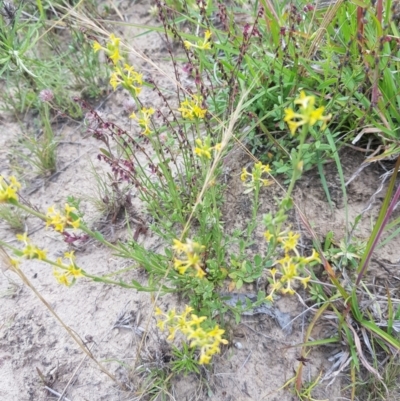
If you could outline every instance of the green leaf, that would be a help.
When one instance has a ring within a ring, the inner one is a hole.
[[[381,329],[374,323],[370,321],[363,320],[359,322],[362,325],[370,331],[378,336],[383,339],[387,343],[400,350],[400,341],[395,338]]]
[[[351,0],[350,2],[362,8],[366,8],[369,7],[370,4],[368,3],[366,3],[360,0]]]
[[[100,152],[101,152],[108,157],[111,157],[110,153],[105,149],[103,148],[99,148]]]
[[[257,296],[257,302],[260,302],[265,299],[266,295],[265,291],[258,291]]]

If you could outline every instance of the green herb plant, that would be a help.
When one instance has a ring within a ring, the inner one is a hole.
[[[300,234],[292,229],[288,219],[296,206],[293,197],[296,184],[307,169],[317,166],[324,186],[323,161],[333,157],[345,189],[338,151],[343,144],[352,140],[363,120],[385,134],[382,142],[385,146],[397,118],[393,107],[381,108],[379,90],[392,106],[398,101],[391,70],[386,78],[387,89],[367,75],[357,75],[364,60],[371,63],[372,43],[381,33],[377,24],[385,19],[392,33],[397,29],[385,12],[381,15],[377,4],[377,23],[372,17],[372,8],[365,6],[376,35],[367,43],[367,28],[359,16],[359,6],[340,2],[327,11],[301,6],[257,2],[247,10],[251,22],[241,26],[235,23],[235,12],[222,3],[216,8],[213,3],[171,2],[166,6],[157,0],[156,5],[175,77],[173,100],[158,79],[147,78],[126,56],[135,51],[113,33],[92,38],[92,54],[84,63],[97,65],[92,56],[100,53],[106,57],[111,90],[124,90],[133,100],[136,110],[129,115],[133,129],[123,129],[122,125],[102,117],[86,99],[77,96],[74,102],[86,112],[87,132],[99,141],[99,160],[109,167],[113,195],[123,193],[121,188],[134,189],[151,223],[145,228],[157,235],[164,249],[150,250],[139,243],[132,228],[128,225],[129,240],[112,242],[86,222],[77,200],[70,198],[67,204],[41,211],[20,202],[20,182],[14,177],[0,179],[0,202],[17,208],[45,222],[48,228],[60,233],[68,243],[91,237],[120,257],[126,259],[147,273],[147,282],[124,279],[119,271],[102,276],[93,275],[80,266],[72,250],[56,260],[48,259],[46,251],[33,244],[27,233],[18,235],[18,247],[0,240],[0,245],[10,251],[13,268],[18,270],[23,259],[36,259],[53,266],[53,274],[58,283],[68,286],[85,279],[151,293],[158,327],[174,345],[171,359],[153,367],[143,384],[144,391],[154,398],[167,396],[172,376],[179,373],[200,372],[200,365],[207,365],[227,346],[226,326],[233,315],[238,323],[244,311],[265,303],[273,303],[279,295],[294,295],[302,287],[310,292],[316,312],[307,329],[301,348],[301,361],[306,359],[310,347],[336,343],[344,345],[349,355],[351,398],[355,399],[357,379],[363,367],[380,379],[378,356],[398,353],[400,343],[393,330],[399,317],[388,292],[386,326],[378,325],[369,307],[361,308],[363,300],[373,301],[364,284],[369,263],[400,197],[395,181],[400,163],[398,158],[380,214],[365,247],[349,240],[335,248],[331,241],[323,248],[304,216],[299,212],[304,226],[314,241],[314,247],[303,252],[299,246]],[[242,166],[241,178],[244,193],[252,203],[251,216],[240,228],[230,232],[225,229],[223,206],[225,192],[223,160],[237,142],[246,142],[256,157],[260,143],[264,154],[252,159],[251,166]],[[232,291],[254,283],[264,275],[268,277],[269,288],[258,292],[256,302],[231,306],[226,301],[225,287]],[[276,203],[276,211],[259,216],[261,193],[277,181],[275,175],[285,173],[286,185]],[[303,365],[300,361],[294,378],[288,381],[300,399],[312,399],[312,392],[321,377],[303,384]],[[314,325],[328,310],[333,314],[337,332],[333,337],[311,340]],[[17,62],[12,53],[4,65],[13,65],[27,80],[36,79],[34,64],[22,51]],[[187,307],[163,311],[158,305],[159,298],[167,293],[179,293]],[[379,55],[396,62],[397,53],[392,40],[383,40]],[[252,247],[261,220],[264,228],[264,250],[254,255]],[[351,282],[345,286],[340,279],[340,267],[330,265],[339,258],[345,261],[341,268],[352,268]],[[365,358],[360,332],[366,333],[376,353]],[[336,24],[344,24],[344,15],[354,15],[354,21],[336,36]],[[159,103],[152,105],[142,93],[149,88],[158,95]],[[381,57],[372,67],[379,75],[386,62]],[[314,267],[323,265],[323,281]],[[372,87],[363,91],[359,88],[367,83]],[[93,85],[97,74],[87,78]],[[171,50],[179,46],[179,56]],[[346,42],[340,34],[351,36]],[[351,133],[343,139],[344,131]]]

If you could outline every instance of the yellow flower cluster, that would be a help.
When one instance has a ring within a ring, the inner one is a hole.
[[[210,40],[212,34],[211,33],[208,29],[204,34],[204,38],[203,43],[200,39],[197,44],[194,44],[188,41],[184,41],[184,46],[188,49],[193,48],[191,47],[196,48],[200,50],[206,50],[211,49],[211,45]]]
[[[155,110],[152,108],[145,108],[143,107],[140,111],[140,117],[139,117],[134,113],[132,113],[129,117],[137,121],[139,125],[143,130],[142,134],[146,136],[150,135],[151,131],[150,127],[151,119],[150,117],[154,114]]]
[[[13,202],[17,202],[18,200],[17,190],[21,188],[21,185],[14,176],[10,176],[9,179],[9,183],[6,182],[3,176],[0,176],[0,203]]]
[[[199,244],[188,239],[183,243],[175,239],[174,242],[173,248],[179,257],[174,259],[174,267],[180,274],[184,274],[186,270],[190,268],[196,271],[195,277],[203,278],[206,274],[201,265],[200,253],[206,248]]]
[[[107,56],[111,59],[115,66],[118,62],[118,61],[122,60],[120,53],[119,44],[120,46],[120,39],[114,36],[116,35],[112,34],[111,34],[108,42],[106,46],[106,47],[101,46],[96,40],[93,44],[93,48],[95,52],[102,50],[106,53]]]
[[[112,61],[115,66],[110,78],[110,84],[114,90],[120,85],[131,93],[132,96],[138,96],[141,91],[143,82],[142,75],[135,71],[134,67],[130,66],[126,63],[122,65],[123,58],[120,53],[120,38],[115,37],[115,35],[111,34],[105,48],[98,43],[94,41],[93,48],[95,52],[103,50]]]
[[[127,65],[129,64],[124,64],[123,69],[119,66],[115,66],[110,78],[110,84],[115,91],[120,84],[124,88],[132,93],[133,90],[135,97],[139,95],[142,89],[143,79],[141,74],[135,71],[134,67]]]
[[[110,84],[115,91],[120,84],[125,89],[129,91],[132,97],[136,99],[141,92],[143,83],[143,75],[134,70],[134,67],[122,62],[123,58],[121,57],[119,48],[120,44],[120,39],[111,34],[106,47],[102,47],[97,41],[93,45],[94,51],[104,50],[109,58],[113,61],[114,67],[110,79]],[[143,130],[142,134],[147,136],[151,134],[150,124],[151,118],[155,111],[153,108],[146,108],[144,107],[139,110],[138,115],[131,113],[130,117],[138,122],[138,123]]]
[[[23,256],[27,259],[37,259],[42,260],[46,259],[46,251],[42,250],[35,246],[31,244],[31,242],[26,233],[22,234],[17,234],[16,236],[17,240],[18,240],[24,243],[25,247],[22,251]]]
[[[276,292],[293,295],[295,293],[294,284],[296,280],[303,284],[305,289],[311,278],[310,276],[302,277],[301,273],[304,267],[314,261],[320,262],[319,255],[314,249],[310,257],[302,257],[297,248],[298,240],[301,236],[290,231],[287,233],[281,233],[277,239],[281,246],[285,256],[274,263],[274,266],[278,266],[278,268],[275,267],[269,270],[271,277],[270,293],[267,297],[268,300],[273,301],[273,297]],[[264,234],[267,241],[270,242],[274,237],[268,230]]]
[[[322,121],[323,123],[322,129],[325,129],[327,122],[331,117],[331,113],[327,116],[323,115],[325,109],[322,107],[315,109],[315,96],[306,96],[305,92],[301,90],[300,97],[293,103],[300,105],[299,113],[294,112],[291,108],[285,110],[285,116],[284,121],[288,124],[291,134],[294,135],[299,127],[305,125],[312,126],[319,121]]]
[[[245,183],[244,185],[248,188],[244,193],[248,193],[254,190],[257,187],[255,186],[260,184],[264,186],[268,186],[272,184],[272,181],[267,179],[263,179],[262,176],[265,173],[270,173],[271,171],[269,165],[263,165],[260,161],[254,165],[252,172],[250,174],[244,167],[242,170],[241,177],[241,181]]]
[[[65,212],[63,215],[58,211],[56,210],[54,206],[50,207],[46,215],[46,227],[53,226],[56,231],[63,232],[65,228],[70,226],[75,229],[79,228],[80,223],[80,219],[75,216],[76,208],[72,207],[65,203]]]
[[[196,145],[197,145],[194,150],[195,154],[199,156],[200,157],[204,157],[210,159],[211,159],[211,151],[213,150],[218,151],[222,148],[220,143],[215,145],[216,146],[211,146],[211,139],[208,135],[203,142],[201,139],[196,139]]]
[[[191,340],[190,347],[198,347],[200,350],[199,364],[209,364],[213,355],[220,352],[220,344],[228,344],[228,341],[222,338],[225,331],[220,329],[218,325],[215,326],[211,329],[205,329],[200,326],[207,318],[204,316],[200,317],[191,313],[193,309],[187,306],[184,312],[179,315],[173,310],[167,313],[163,313],[160,308],[156,308],[155,316],[162,316],[163,320],[158,321],[157,326],[162,330],[168,329],[169,333],[168,340],[172,341],[177,333],[180,332],[185,335],[188,340]]]
[[[197,118],[201,119],[204,118],[207,112],[207,109],[202,109],[202,103],[203,99],[202,96],[198,95],[193,95],[191,99],[186,99],[185,101],[181,102],[180,106],[181,107],[177,110],[181,112],[183,118],[193,120]]]
[[[75,260],[75,256],[73,251],[64,253],[64,258],[69,259],[69,264],[67,265],[64,264],[62,258],[58,258],[56,262],[58,266],[53,268],[53,274],[56,279],[59,283],[67,286],[71,286],[75,282],[77,277],[84,276],[83,271],[76,265]],[[72,279],[70,282],[70,277]]]

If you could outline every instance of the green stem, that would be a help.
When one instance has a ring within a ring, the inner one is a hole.
[[[285,197],[282,201],[280,205],[280,209],[278,212],[279,215],[286,211],[289,200],[290,201],[291,197],[295,184],[300,177],[302,172],[302,166],[300,166],[302,155],[302,149],[309,130],[309,125],[305,124],[302,129],[300,136],[299,141],[298,151],[295,152],[294,157],[292,161],[293,171],[291,180],[287,191]],[[274,242],[274,246],[272,247],[272,251],[276,249],[277,243],[277,239],[281,231],[283,221],[280,221],[276,227],[276,234]]]
[[[255,183],[254,195],[252,213],[252,217],[247,230],[247,240],[250,240],[250,237],[254,230],[257,224],[256,222],[258,209],[259,209],[259,197],[260,187],[260,183],[259,181]]]

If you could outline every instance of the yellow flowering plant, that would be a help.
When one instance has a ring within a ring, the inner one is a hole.
[[[306,267],[315,263],[320,263],[319,256],[314,250],[311,256],[307,257],[300,256],[297,246],[300,235],[291,231],[281,231],[283,223],[287,220],[288,212],[292,206],[291,195],[295,184],[302,172],[302,153],[305,140],[310,128],[319,121],[323,122],[323,129],[331,116],[324,116],[324,107],[315,108],[315,97],[306,95],[303,90],[295,101],[299,106],[299,112],[295,113],[292,109],[285,109],[285,119],[292,134],[296,134],[297,128],[302,127],[299,140],[298,150],[292,150],[293,174],[287,191],[280,203],[278,210],[275,214],[269,213],[264,216],[264,223],[267,228],[264,235],[268,243],[268,249],[264,258],[269,263],[263,263],[270,268],[270,292],[265,299],[272,301],[276,293],[293,294],[296,288],[296,282],[301,283],[305,289],[312,276],[306,273]],[[246,168],[242,169],[241,179],[246,187],[245,194],[254,191],[253,208],[253,218],[247,228],[247,242],[251,236],[256,226],[257,209],[259,193],[261,185],[270,185],[271,181],[263,177],[263,174],[271,174],[271,168],[257,161],[250,174]],[[260,274],[259,267],[263,265],[262,258],[257,254],[255,260],[259,261],[252,267],[246,262],[243,250],[249,243],[243,242],[240,255],[232,257],[231,263],[235,269],[229,275],[236,287],[241,286],[243,282],[254,279],[254,274]]]
[[[322,106],[315,110],[315,97],[306,95],[304,91],[301,91],[300,96],[293,102],[300,106],[297,114],[291,109],[286,109],[284,119],[288,126],[292,134],[296,133],[298,128],[302,127],[299,137],[299,144],[296,150],[292,148],[291,158],[293,173],[289,185],[284,197],[280,203],[278,210],[274,217],[270,212],[264,216],[264,223],[272,239],[270,243],[270,252],[273,253],[278,243],[278,239],[280,235],[282,225],[287,219],[287,213],[292,207],[293,203],[291,197],[295,184],[300,177],[303,171],[303,154],[305,141],[311,127],[319,121],[323,122],[322,130],[332,115],[323,116],[324,109]]]
[[[192,274],[196,277],[201,278],[205,277],[206,274],[202,266],[201,257],[201,253],[204,251],[205,247],[187,238],[186,243],[184,243],[176,239],[174,241],[173,250],[176,252],[177,256],[174,260],[174,268],[182,275],[186,273],[189,268],[191,274]]]
[[[77,277],[82,277],[85,275],[83,270],[76,265],[75,259],[76,259],[73,251],[69,252],[65,252],[63,257],[69,261],[68,265],[63,262],[63,258],[57,258],[56,263],[53,268],[53,274],[59,284],[70,286],[75,283]]]
[[[110,84],[115,91],[120,84],[124,89],[129,91],[135,98],[141,93],[143,82],[142,74],[135,71],[134,67],[124,63],[123,67],[116,65],[110,77]]]
[[[299,105],[299,112],[294,112],[292,108],[285,109],[285,114],[284,121],[288,124],[291,134],[294,135],[299,127],[303,127],[303,125],[307,129],[315,124],[319,121],[323,122],[321,129],[325,129],[327,123],[331,118],[331,114],[324,116],[325,108],[322,106],[318,108],[315,108],[315,96],[307,96],[304,91],[301,91],[300,96],[293,102],[297,105]]]
[[[109,37],[109,39],[106,45],[106,47],[101,46],[99,42],[95,41],[93,44],[93,50],[96,52],[103,50],[106,54],[109,59],[111,59],[115,66],[119,61],[123,60],[123,58],[120,53],[120,38],[118,38],[112,33]]]
[[[208,30],[206,30],[204,34],[204,38],[203,41],[199,40],[198,40],[197,44],[192,43],[189,41],[184,41],[184,45],[186,48],[187,49],[195,48],[199,50],[207,50],[211,49],[211,44],[210,40],[212,35],[210,31]]]
[[[307,165],[306,151],[311,148],[320,149],[313,133],[326,129],[331,117],[313,96],[302,90],[292,106],[283,110],[287,94],[292,93],[307,80],[307,87],[316,90],[311,82],[314,66],[303,70],[299,66],[307,62],[304,52],[302,26],[303,15],[289,15],[289,21],[295,21],[296,28],[285,37],[285,27],[278,27],[268,16],[271,10],[257,9],[252,22],[235,27],[234,13],[228,15],[226,6],[221,3],[217,14],[213,3],[204,1],[178,3],[183,6],[178,20],[170,3],[156,2],[157,14],[165,29],[165,44],[172,59],[173,85],[165,86],[155,68],[143,74],[127,61],[122,51],[122,40],[111,33],[104,45],[94,41],[92,55],[104,51],[111,74],[109,83],[113,90],[124,89],[131,96],[123,102],[124,113],[117,113],[118,119],[128,115],[134,124],[105,119],[83,101],[79,101],[88,111],[87,128],[102,144],[98,157],[111,167],[112,188],[117,188],[120,183],[128,183],[133,199],[138,193],[146,218],[140,218],[134,233],[128,228],[129,240],[110,244],[100,232],[90,230],[75,204],[69,202],[60,209],[52,206],[43,214],[23,203],[23,197],[18,195],[20,185],[15,178],[0,179],[0,202],[15,205],[44,221],[47,228],[63,235],[69,245],[82,236],[74,234],[77,229],[108,247],[117,255],[134,262],[148,273],[148,283],[109,279],[116,271],[102,277],[92,276],[80,268],[72,251],[54,261],[48,260],[46,251],[33,245],[27,234],[18,236],[20,249],[13,251],[19,257],[11,260],[17,269],[23,260],[38,259],[53,266],[53,275],[60,284],[70,286],[80,277],[157,294],[179,292],[191,305],[182,312],[157,310],[159,328],[168,331],[168,341],[183,337],[193,352],[198,349],[197,364],[208,364],[226,342],[223,329],[229,310],[239,322],[242,310],[255,305],[231,307],[220,294],[228,287],[229,291],[253,284],[266,273],[270,284],[267,293],[260,290],[256,303],[275,300],[279,294],[293,294],[301,287],[307,288],[313,275],[312,267],[321,260],[316,251],[301,251],[299,244],[300,234],[287,227],[283,228],[293,204],[292,197],[294,186]],[[236,172],[252,202],[251,216],[245,211],[237,229],[231,230],[226,221],[230,216],[223,207],[233,175],[222,156],[233,148],[232,138],[247,146],[252,136],[259,137],[258,129],[270,140],[268,159],[273,167],[257,161]],[[261,248],[267,248],[262,256],[253,254],[259,239],[260,206],[272,210],[274,205],[261,205],[260,196],[268,192],[273,181],[272,175],[282,173],[276,168],[280,158],[272,149],[288,155],[290,184],[276,212],[264,216],[266,244],[261,242]],[[162,251],[145,248],[139,240],[149,229],[169,245]],[[322,86],[319,75],[317,90],[337,108],[342,101],[334,94],[328,96],[330,83]],[[176,58],[171,50],[179,42],[185,50]],[[355,292],[353,298],[342,296],[349,306],[358,296]],[[183,34],[177,21],[186,18]],[[151,103],[150,89],[156,94],[158,100]],[[279,128],[277,135],[268,132],[270,127]],[[273,42],[276,55],[266,46]],[[196,8],[196,18],[192,18],[192,8]],[[345,83],[334,80],[342,88]],[[312,140],[306,140],[309,133],[313,135]],[[120,216],[115,212],[112,222]]]
[[[241,180],[244,184],[247,189],[244,192],[245,194],[254,191],[259,191],[260,186],[267,186],[272,185],[272,181],[266,178],[262,178],[263,175],[271,173],[271,169],[269,165],[264,165],[260,162],[255,163],[251,173],[248,172],[246,168],[243,168],[240,176]]]
[[[314,249],[309,257],[301,256],[297,248],[298,242],[300,235],[291,231],[280,233],[276,240],[279,245],[275,250],[275,254],[279,253],[280,248],[284,256],[274,261],[273,266],[269,271],[270,277],[270,286],[269,295],[265,298],[270,301],[274,301],[274,295],[278,293],[294,295],[296,287],[296,281],[302,284],[305,289],[311,278],[310,274],[306,274],[306,267],[311,266],[316,263],[321,263],[318,253]],[[273,236],[268,230],[263,234],[269,243]]]
[[[18,191],[21,187],[21,185],[14,176],[10,176],[8,181],[2,176],[0,174],[0,203],[13,203],[18,202],[18,197],[17,193]]]
[[[131,113],[130,118],[136,120],[139,125],[143,130],[142,135],[146,136],[150,135],[152,131],[150,127],[151,121],[151,117],[154,113],[156,111],[152,108],[148,108],[142,107],[139,113],[139,117],[136,113]]]
[[[22,250],[22,257],[28,259],[34,259],[45,260],[46,258],[47,252],[33,245],[28,237],[27,233],[23,233],[25,234],[17,234],[16,239],[24,244],[24,248]]]
[[[200,119],[204,119],[208,109],[203,108],[202,104],[203,100],[202,96],[198,95],[193,95],[192,97],[185,100],[181,103],[178,109],[181,113],[184,119],[194,120],[195,118]]]
[[[221,144],[217,144],[213,146],[212,147],[211,140],[211,139],[208,135],[204,140],[197,138],[195,142],[196,145],[194,149],[194,153],[201,158],[210,159],[212,158],[212,152],[218,152],[221,148]]]
[[[55,261],[48,258],[46,250],[41,249],[33,244],[27,233],[16,235],[17,240],[23,244],[23,248],[21,249],[11,246],[0,241],[1,246],[4,246],[10,249],[17,258],[11,258],[11,264],[16,268],[20,268],[21,262],[25,259],[29,260],[33,259],[37,259],[48,264],[53,266],[53,274],[59,284],[70,286],[75,283],[76,278],[86,276],[94,278],[94,276],[87,275],[75,262],[75,256],[73,251],[64,253],[64,258],[68,260],[68,264],[63,263],[63,258],[57,258]]]
[[[76,209],[68,204],[65,204],[64,213],[62,213],[54,208],[56,206],[49,207],[46,216],[46,227],[52,226],[55,230],[59,232],[63,232],[67,227],[77,229],[80,225],[80,219],[76,215]]]
[[[174,308],[166,313],[163,313],[160,308],[156,307],[156,316],[160,316],[157,325],[162,331],[167,329],[169,333],[168,340],[173,341],[175,337],[179,332],[185,336],[188,341],[190,341],[190,347],[195,347],[199,349],[200,353],[198,363],[201,365],[210,363],[212,356],[220,352],[220,346],[228,344],[227,340],[222,338],[225,331],[217,325],[209,328],[205,328],[204,325],[207,320],[207,316],[198,316],[192,313],[194,309],[186,305],[185,311],[180,314],[177,314]]]

